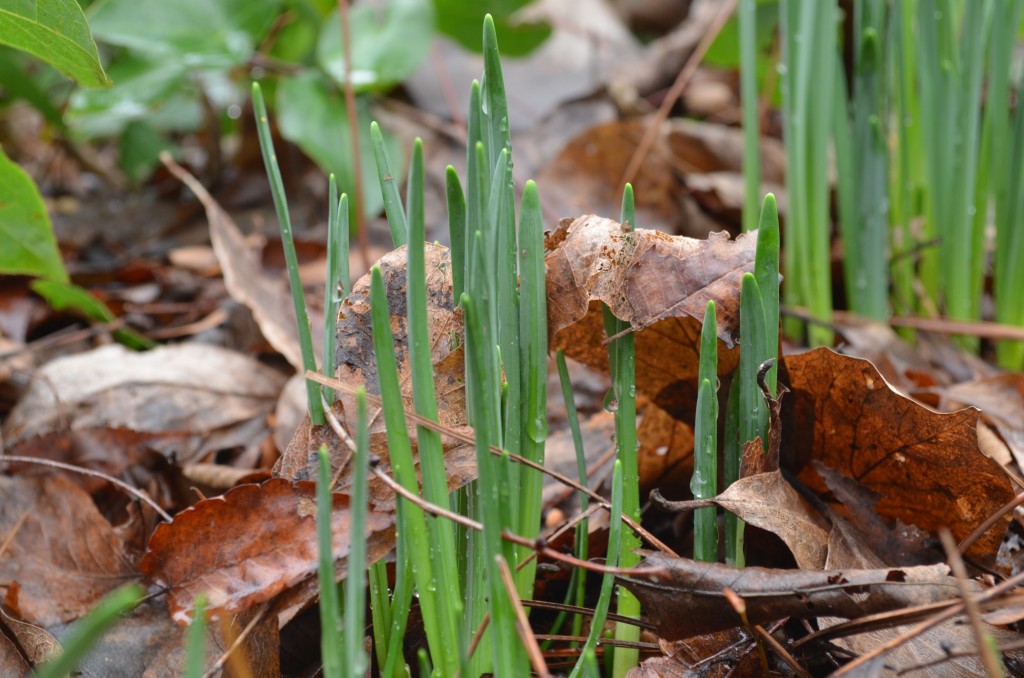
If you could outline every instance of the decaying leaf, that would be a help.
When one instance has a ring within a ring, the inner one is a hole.
[[[30,388],[11,413],[3,428],[4,439],[10,444],[55,431],[120,428],[141,432],[191,435],[190,449],[180,450],[180,456],[198,455],[208,451],[256,444],[268,435],[266,420],[284,383],[283,375],[242,354],[208,344],[182,343],[139,353],[115,344],[54,360],[40,369]]]
[[[259,252],[248,243],[235,223],[197,179],[168,158],[163,161],[169,170],[190,188],[204,206],[209,221],[211,242],[224,275],[225,284],[232,298],[249,308],[268,342],[299,371],[304,371],[294,309],[286,277],[268,275],[263,268]],[[323,319],[320,315],[309,318],[315,355],[322,355],[323,331]]]
[[[430,342],[440,425],[464,433],[471,433],[466,421],[462,314],[454,305],[450,269],[450,255],[447,248],[427,243],[425,248],[427,301]],[[364,386],[370,395],[380,395],[373,347],[370,308],[370,277],[368,273],[357,281],[341,306],[338,319],[336,369],[337,378],[351,387]],[[349,486],[352,468],[346,462],[351,452],[328,430],[318,431],[307,422],[302,424],[275,470],[280,477],[305,480],[317,477],[315,453],[321,443],[328,444],[332,468],[346,467],[336,489],[343,490]],[[379,262],[385,284],[404,403],[412,411],[411,381],[406,328],[406,248],[402,247],[384,256]],[[450,488],[454,489],[475,478],[475,448],[446,438],[444,445]],[[370,407],[370,452],[380,458],[382,470],[390,467],[384,419],[378,407]],[[338,393],[334,410],[348,432],[356,429],[354,396],[347,391]],[[370,492],[378,509],[393,507],[393,493],[377,480],[370,478]],[[414,448],[417,437],[410,435]]]
[[[600,303],[606,303],[617,317],[632,324],[636,332],[636,387],[680,420],[692,416],[696,392],[701,323],[707,301],[716,301],[720,376],[732,372],[738,361],[737,341],[740,285],[743,274],[753,269],[756,232],[744,233],[734,241],[723,233],[713,233],[704,241],[642,229],[627,231],[616,222],[591,215],[563,221],[546,242],[548,317],[551,349],[563,348],[568,356],[593,367],[607,370],[607,349],[604,345]]]
[[[951,404],[957,406],[973,406],[981,409],[984,417],[993,424],[1011,451],[1018,464],[1024,463],[1024,375],[1017,373],[1007,373],[944,387],[938,387],[932,390],[944,398],[944,407]]]
[[[824,481],[807,461],[813,458],[881,495],[876,507],[881,515],[933,531],[946,525],[960,541],[1013,496],[1009,481],[1000,466],[979,451],[976,429],[979,412],[973,409],[938,414],[893,391],[868,361],[844,356],[825,348],[787,356],[783,364],[792,393],[783,404],[783,450],[794,456],[801,480],[820,494],[827,491]],[[993,557],[1009,519],[1008,515],[976,543],[969,552],[980,559]]]
[[[945,564],[873,570],[778,570],[750,567],[739,570],[717,563],[707,563],[649,553],[642,564],[646,567],[659,568],[656,574],[620,578],[621,583],[638,597],[662,639],[675,640],[743,625],[743,621],[722,594],[727,587],[746,602],[747,616],[751,624],[761,624],[785,617],[807,619],[825,616],[851,618],[918,605],[958,598],[958,589]]]
[[[823,567],[826,559],[829,534],[829,527],[826,521],[804,501],[782,476],[779,470],[741,478],[716,497],[706,500],[675,502],[660,502],[665,509],[681,511],[717,505],[735,514],[748,523],[777,535],[791,550],[799,567],[810,569]]]
[[[106,594],[135,577],[134,554],[125,542],[122,532],[111,526],[84,491],[61,476],[50,476],[34,478],[0,476],[0,535],[15,535],[0,561],[0,585],[7,605],[17,611],[23,622],[44,626],[78,619]]]
[[[171,523],[161,524],[154,533],[140,567],[144,575],[155,584],[169,587],[168,604],[172,618],[179,623],[187,623],[191,618],[195,595],[205,593],[212,616],[235,613],[270,599],[316,573],[317,559],[315,484],[277,478],[260,485],[241,485],[217,498],[202,501],[177,515]],[[383,556],[393,543],[394,514],[371,511],[367,515],[368,555],[371,562]],[[347,495],[333,494],[334,510],[332,514],[333,552],[335,559],[344,560],[349,550],[348,525],[350,518]]]

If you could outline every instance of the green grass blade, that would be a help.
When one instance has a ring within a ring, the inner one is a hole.
[[[368,491],[369,449],[368,415],[365,389],[359,388],[355,394],[357,414],[356,445],[351,493],[351,504],[350,545],[347,563],[348,574],[345,582],[344,656],[349,668],[349,675],[355,678],[364,676],[369,661],[363,646],[365,615],[366,562],[367,558],[366,533]]]
[[[609,347],[611,359],[615,361],[613,383],[617,406],[615,417],[617,455],[622,464],[623,482],[623,511],[636,521],[640,521],[640,509],[636,425],[635,334],[627,333],[618,339]],[[636,649],[619,647],[615,652],[612,674],[614,678],[621,678],[638,663],[639,653]],[[621,539],[619,562],[623,567],[630,567],[639,562],[639,557],[634,551],[640,547],[640,540],[631,532],[626,532]],[[639,617],[640,609],[639,601],[623,587],[618,592],[617,613],[627,617]],[[635,227],[636,217],[633,190],[631,184],[624,187],[620,222],[629,225],[630,231]],[[616,624],[615,635],[616,640],[635,641],[639,639],[639,626],[620,622]],[[628,328],[629,324],[615,319],[615,332],[620,332]]]
[[[63,645],[63,650],[60,655],[40,666],[34,674],[35,678],[63,678],[73,672],[78,664],[96,644],[103,634],[118,622],[121,616],[133,610],[142,600],[145,593],[140,585],[134,583],[119,588],[105,596],[93,609],[77,622]]]
[[[459,300],[465,289],[466,263],[465,245],[466,239],[466,221],[467,205],[462,186],[454,167],[449,165],[446,170],[446,192],[450,242],[453,289],[454,298]]]
[[[336,344],[336,324],[339,307],[349,285],[349,217],[347,195],[342,195],[339,200],[336,178],[332,173],[329,178],[329,203],[327,257],[327,273],[325,295],[325,314],[322,371],[326,376],[334,376]],[[334,402],[334,390],[323,387],[322,392],[329,405]]]
[[[516,638],[514,610],[502,584],[495,555],[508,557],[501,536],[502,531],[509,523],[502,524],[504,512],[501,506],[501,483],[499,460],[490,455],[490,448],[497,440],[498,415],[492,394],[497,392],[497,373],[487,354],[489,346],[493,346],[493,334],[489,334],[486,315],[467,294],[462,298],[467,334],[466,345],[467,363],[470,369],[467,375],[468,397],[474,401],[477,414],[476,436],[480,513],[484,529],[482,543],[485,556],[490,615],[490,632],[494,670],[496,676],[519,676],[528,674],[526,657],[522,647],[512,639]]]
[[[201,593],[196,596],[193,614],[193,619],[187,631],[186,641],[185,678],[203,678],[205,671],[206,615],[207,601],[205,595]]]
[[[330,488],[331,471],[327,446],[322,444],[318,452],[318,479],[316,496],[317,506],[316,522],[319,553],[318,579],[320,590],[321,650],[322,671],[325,678],[340,678],[343,674],[343,661],[340,634],[341,629],[337,586],[335,576],[332,537],[332,524],[333,500]]]
[[[408,555],[409,547],[407,540],[399,538],[396,547],[396,579],[391,606],[391,625],[385,657],[385,667],[381,675],[396,678],[406,678],[408,671],[404,657],[405,635],[414,592],[414,578],[411,561]],[[396,524],[400,525],[404,523],[403,514],[407,507],[405,502],[399,502],[396,510],[397,516]]]
[[[252,86],[252,92],[258,136],[265,167],[271,187],[275,207],[281,230],[282,240],[297,326],[304,370],[316,372],[316,358],[314,354],[309,321],[299,271],[298,260],[292,233],[292,229],[284,186],[273,145],[266,106],[259,84],[254,82]],[[326,423],[319,386],[307,380],[306,387],[311,424],[322,425]]]
[[[708,300],[702,326],[698,381],[699,385],[694,430],[694,470],[690,486],[695,499],[707,499],[717,494],[717,459],[718,455],[717,434],[718,427],[717,372],[717,331],[715,303]],[[713,507],[697,509],[694,515],[694,559],[707,562],[716,562],[718,558],[717,510]]]
[[[391,600],[389,595],[386,563],[382,559],[371,565],[368,571],[368,580],[370,592],[370,600],[371,620],[376,658],[379,667],[384,667],[387,662],[391,628]],[[392,676],[389,672],[382,671],[383,676]]]
[[[767,411],[763,396],[757,382],[757,375],[760,365],[772,356],[768,348],[764,308],[759,288],[754,275],[747,273],[743,276],[741,292],[740,330],[741,341],[740,364],[738,373],[739,385],[740,418],[739,439],[741,445],[760,437],[762,442],[766,444],[767,438]]]
[[[619,560],[623,535],[622,520],[624,493],[624,475],[621,460],[616,460],[613,472],[612,500],[609,521],[608,557],[605,563],[610,567],[620,566]],[[588,655],[592,655],[603,630],[613,594],[615,575],[607,573],[603,575],[600,595],[591,622],[590,632],[579,659],[569,678],[576,678],[584,673]]]
[[[774,194],[768,193],[765,197],[761,209],[755,257],[754,274],[764,307],[767,354],[766,358],[778,358],[779,334],[779,287],[780,228],[776,200]],[[766,376],[766,380],[773,394],[777,394],[777,378],[778,366],[777,361]]]
[[[544,222],[539,195],[535,183],[530,181],[525,184],[520,210],[519,243],[520,315],[518,319],[522,398],[521,426],[522,430],[520,455],[543,465],[545,457],[545,444],[548,433],[547,406],[547,315],[544,252]],[[539,471],[523,468],[520,473],[522,503],[519,524],[522,535],[532,539],[539,533],[542,502],[543,475]],[[536,559],[520,571],[518,589],[522,597],[532,596]]]
[[[375,120],[371,125],[371,136],[378,173],[378,177],[382,194],[388,223],[393,243],[396,248],[408,242],[408,227],[397,184],[398,177],[392,165],[382,133],[378,124]]]
[[[419,487],[406,422],[392,334],[390,311],[381,271],[378,265],[371,268],[371,311],[374,347],[380,394],[384,413],[391,464],[395,479],[410,492],[419,493]],[[432,657],[441,666],[447,651],[442,623],[438,615],[437,598],[438,594],[424,513],[420,507],[400,498],[398,502],[401,507],[398,527],[399,539],[405,542],[422,613],[424,627]]]
[[[740,405],[738,374],[733,376],[728,395],[724,426],[723,457],[723,487],[727,487],[739,479],[741,452],[739,437]],[[726,511],[724,524],[726,557],[726,564],[735,567],[742,567],[744,560],[744,523],[734,514]]]
[[[507,101],[493,17],[487,15],[484,20],[483,35],[484,77],[482,88],[481,109],[483,125],[482,136],[487,152],[487,158],[496,159],[501,150],[506,150],[507,154],[505,161],[509,166],[509,176],[511,176],[511,143]]]
[[[759,101],[757,83],[757,17],[756,0],[739,0],[738,12],[740,59],[740,80],[742,115],[742,124],[744,144],[743,167],[745,194],[743,213],[743,231],[752,230],[757,222],[758,202],[760,195],[761,171],[759,121]]]
[[[409,243],[407,249],[407,280],[406,289],[407,325],[415,413],[434,421],[438,421],[438,407],[436,398],[427,305],[425,251],[423,144],[416,138],[410,170],[408,198]],[[445,673],[454,673],[458,668],[458,621],[461,598],[457,573],[457,564],[453,525],[446,519],[426,515],[435,581],[431,584],[437,591],[439,634],[442,639],[444,656],[434,655],[434,664]],[[442,442],[439,432],[417,425],[416,430],[424,497],[430,502],[450,509],[449,495]]]

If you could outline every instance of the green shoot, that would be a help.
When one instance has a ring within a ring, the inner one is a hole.
[[[449,231],[454,299],[460,299],[465,288],[466,262],[465,250],[466,228],[466,213],[467,207],[466,200],[458,175],[453,167],[449,165],[446,170],[446,191]]]
[[[187,631],[186,641],[185,678],[203,678],[205,671],[206,617],[206,609],[207,603],[205,594],[196,595],[192,621]]]
[[[318,454],[318,479],[316,497],[317,502],[316,523],[319,552],[318,576],[320,591],[321,649],[322,671],[325,678],[340,678],[343,674],[343,660],[340,642],[340,620],[337,585],[335,579],[332,528],[333,498],[330,487],[331,473],[328,451],[326,445],[321,445]]]
[[[399,247],[408,241],[408,228],[397,185],[397,175],[392,165],[382,133],[377,123],[374,120],[371,124],[371,135],[378,172],[378,176],[388,223],[394,246]]]
[[[743,213],[743,231],[755,229],[758,200],[760,195],[761,172],[760,159],[759,101],[757,86],[757,77],[756,0],[739,0],[738,15],[740,38],[740,80],[742,115],[742,124],[744,144],[743,167],[745,194]]]
[[[365,389],[360,388],[356,393],[357,425],[356,446],[350,505],[351,517],[349,554],[347,561],[347,576],[345,586],[344,656],[352,678],[357,678],[365,675],[368,661],[363,645],[363,635],[365,616],[365,578],[367,554],[366,533],[369,456],[368,414]]]
[[[145,593],[140,585],[133,583],[119,588],[106,595],[93,609],[77,622],[64,644],[63,653],[39,667],[34,675],[37,678],[63,678],[71,674],[79,663],[96,644],[104,633],[117,623],[121,616],[133,610],[143,599]]]
[[[715,304],[709,300],[707,304],[702,327],[697,401],[694,434],[694,470],[690,485],[695,499],[706,499],[716,495],[718,471],[717,466],[718,447],[717,442],[718,410],[717,387],[717,334]],[[694,560],[716,562],[718,558],[717,510],[713,507],[696,509],[694,516]]]
[[[325,300],[325,312],[322,372],[327,376],[334,377],[336,341],[335,333],[338,310],[349,285],[349,216],[347,195],[342,195],[339,201],[336,178],[332,173],[329,178],[329,207],[327,253],[327,270]],[[329,405],[334,401],[334,390],[323,388],[323,396]]]
[[[768,193],[765,197],[761,208],[755,256],[754,275],[764,308],[767,353],[765,359],[778,357],[779,333],[779,277],[780,231],[776,200],[774,194]],[[777,379],[778,365],[776,361],[765,377],[773,395],[777,393]]]
[[[723,457],[723,486],[727,487],[739,479],[741,452],[739,427],[740,413],[739,382],[738,375],[734,375],[728,394],[724,426]],[[736,515],[730,512],[725,512],[725,538],[726,564],[735,567],[743,567],[744,532],[742,523]]]
[[[299,272],[298,259],[294,243],[287,201],[282,178],[273,145],[266,106],[259,84],[254,82],[252,86],[252,92],[259,142],[281,230],[282,240],[297,326],[304,370],[316,372],[316,358],[314,354],[310,326]],[[308,405],[311,423],[320,427],[326,423],[321,397],[321,389],[316,383],[306,380]]]

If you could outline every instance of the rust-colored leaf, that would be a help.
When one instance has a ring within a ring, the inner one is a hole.
[[[870,362],[838,354],[828,349],[818,349],[805,353],[786,356],[784,364],[792,394],[783,403],[783,449],[795,456],[801,480],[820,494],[828,491],[823,480],[807,461],[813,458],[881,495],[876,507],[880,515],[933,531],[946,525],[959,541],[1014,496],[1009,482],[1000,466],[979,451],[976,429],[979,413],[972,408],[949,413],[936,413],[892,391]],[[974,545],[970,553],[978,558],[992,558],[1008,522],[1008,515]]]
[[[0,476],[0,535],[14,534],[13,540],[0,560],[0,586],[9,605],[17,610],[23,621],[40,626],[47,626],[77,619],[109,592],[136,576],[133,561],[136,556],[128,548],[121,533],[104,518],[84,491],[61,476],[52,476],[33,478]],[[15,582],[18,588],[13,601],[9,595]],[[20,528],[13,530],[24,517]]]
[[[984,417],[993,424],[1011,451],[1018,464],[1024,462],[1024,375],[1017,373],[1007,373],[945,387],[932,389],[943,397],[943,410],[948,406],[974,406],[981,409]]]
[[[746,602],[748,619],[751,624],[760,624],[786,617],[805,619],[820,617],[855,618],[869,614],[953,599],[959,596],[956,584],[944,565],[868,570],[780,570],[752,567],[739,570],[717,563],[706,563],[649,553],[643,565],[660,569],[656,574],[620,578],[621,583],[638,597],[661,637],[671,641],[738,626],[744,623],[722,593],[728,587]]]
[[[169,587],[168,604],[173,619],[179,623],[189,622],[197,593],[205,593],[212,616],[235,613],[272,598],[316,573],[318,552],[315,525],[315,487],[314,483],[272,479],[261,485],[242,485],[217,498],[202,501],[177,515],[173,522],[160,525],[150,540],[149,549],[141,564],[141,570],[151,582]],[[393,544],[393,514],[370,511],[367,518],[371,561],[381,557]],[[348,527],[350,518],[347,495],[335,494],[332,521],[334,558],[345,559],[349,550]]]
[[[731,373],[738,361],[737,343],[740,283],[744,272],[752,271],[757,232],[746,233],[731,241],[725,233],[713,233],[704,241],[642,229],[627,231],[615,221],[590,215],[562,221],[556,231],[547,238],[547,289],[551,348],[563,348],[567,356],[607,371],[607,354],[599,304],[606,303],[617,317],[630,322],[636,330],[637,387],[664,409],[683,420],[692,415],[696,392],[701,323],[707,301],[716,301],[720,375]]]

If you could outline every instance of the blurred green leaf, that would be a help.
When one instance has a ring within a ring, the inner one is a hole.
[[[739,47],[740,40],[737,16],[733,16],[726,23],[708,50],[704,58],[704,63],[721,68],[738,69],[740,65]],[[756,39],[758,52],[762,54],[770,50],[772,46],[778,21],[778,0],[757,0],[757,14]],[[774,61],[767,59],[759,59],[759,82],[763,82],[763,76],[768,67],[774,67]]]
[[[492,14],[498,41],[502,55],[514,57],[527,55],[543,43],[550,36],[551,28],[545,24],[512,24],[509,20],[512,15],[532,0],[480,0],[476,2],[467,2],[463,0],[432,0],[438,19],[438,31],[452,38],[469,50],[478,53],[482,51],[481,25],[486,14]]]
[[[434,34],[434,9],[428,0],[391,0],[384,9],[361,4],[350,10],[350,33],[352,37],[352,55],[351,76],[353,86],[357,92],[386,89],[402,82],[418,69],[426,57]],[[322,68],[340,85],[345,82],[345,67],[338,11],[333,11],[325,22],[321,31],[317,57]],[[477,25],[478,37],[480,32],[478,20]]]
[[[97,49],[84,14],[75,0],[0,0],[0,42],[29,53],[50,64],[59,71],[82,85],[94,87],[109,87],[112,83],[105,73],[99,60]]]
[[[42,115],[48,123],[58,128],[63,128],[64,124],[61,114],[53,104],[38,77],[29,72],[27,63],[31,58],[10,48],[0,46],[0,87],[4,92],[4,101],[0,103],[1,107],[19,99],[25,100]]]
[[[151,125],[144,121],[133,121],[127,125],[119,140],[119,167],[132,181],[140,181],[148,177],[159,163],[159,155],[161,151],[169,149],[173,144],[160,132]]]
[[[31,283],[31,288],[57,311],[73,310],[93,322],[108,323],[114,321],[115,316],[105,303],[93,296],[91,292],[70,282],[51,280],[36,280]],[[115,339],[126,346],[135,350],[141,350],[154,347],[154,342],[130,328],[122,327],[114,331]]]
[[[29,176],[0,150],[0,272],[8,274],[27,274],[65,282],[67,277],[47,213],[36,185]]]
[[[194,83],[189,77],[187,68],[180,59],[153,58],[139,55],[128,55],[112,64],[109,71],[119,85],[109,90],[76,90],[71,96],[67,113],[67,121],[77,137],[84,139],[119,135],[133,121],[144,120],[155,129],[171,129],[179,131],[192,131],[200,128],[202,115]]]
[[[276,120],[282,136],[297,145],[327,173],[334,172],[341,192],[354,196],[354,168],[348,127],[349,121],[342,94],[318,71],[305,71],[279,82],[276,100]],[[373,149],[368,130],[371,117],[365,100],[361,98],[357,100],[359,120],[365,123],[360,125],[361,172],[364,178],[376,176]],[[364,214],[371,218],[379,214],[383,206],[383,198],[375,182],[364,180]],[[391,158],[403,158],[404,153],[393,137],[386,134],[385,138]],[[354,213],[350,213],[351,221],[355,223]],[[354,199],[350,204],[350,209],[354,210]]]
[[[178,0],[172,3],[161,0],[104,0],[94,5],[90,21],[96,39],[105,43],[129,48],[143,54],[175,59],[188,69],[228,68],[246,63],[282,6],[280,0]]]

